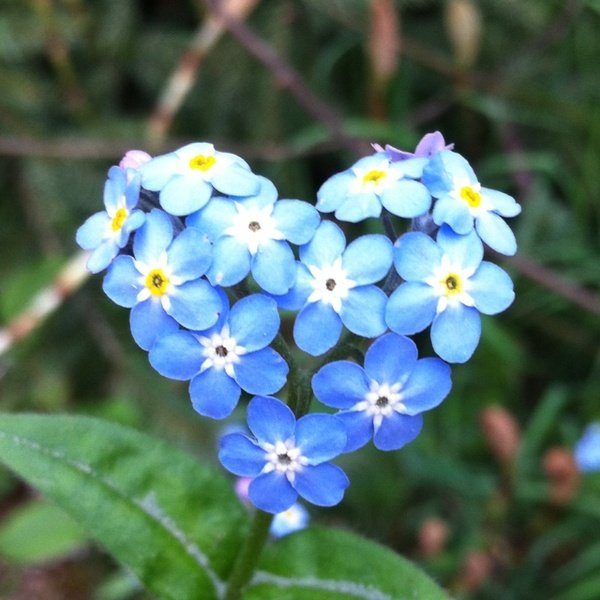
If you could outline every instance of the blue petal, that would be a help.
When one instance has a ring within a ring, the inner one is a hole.
[[[109,169],[108,178],[105,182],[103,196],[104,204],[108,211],[116,209],[119,203],[119,199],[125,192],[127,185],[127,178],[125,172],[121,168],[114,166]]]
[[[98,273],[108,267],[119,252],[119,246],[112,240],[106,240],[97,247],[88,259],[86,266],[91,273]]]
[[[123,236],[119,244],[122,247],[124,247],[129,237],[130,233],[139,228],[145,221],[146,215],[143,211],[139,210],[133,210],[129,216],[123,224],[121,231]]]
[[[424,330],[432,321],[436,313],[438,299],[431,286],[418,282],[409,282],[400,285],[391,295],[387,304],[385,316],[386,322],[390,329],[396,333],[404,335],[411,335]]]
[[[276,223],[277,227],[284,235],[287,240],[294,244],[299,245],[308,243],[312,238],[320,222],[320,216],[313,206],[305,202],[298,200],[279,200],[275,205],[272,215]]]
[[[511,229],[501,217],[494,213],[488,212],[482,212],[476,220],[476,230],[483,241],[492,249],[502,254],[509,256],[513,256],[517,250],[517,244],[514,234]]]
[[[189,215],[186,220],[186,224],[192,227],[196,227],[208,235],[211,241],[215,241],[223,235],[224,230],[230,227],[237,212],[233,201],[221,198],[214,198],[200,210]]]
[[[131,308],[137,303],[137,296],[141,288],[142,284],[140,280],[142,276],[135,267],[134,261],[132,257],[123,255],[116,258],[112,264],[105,277],[103,283],[103,289],[107,296],[114,302],[120,306]]]
[[[250,352],[264,348],[269,345],[277,334],[280,324],[280,319],[275,300],[260,294],[254,294],[238,301],[233,307],[230,312],[229,320],[231,336],[235,338],[237,343]]]
[[[449,226],[445,225],[439,231],[437,237],[437,243],[449,257],[453,265],[459,265],[465,269],[471,269],[473,273],[481,262],[484,252],[483,245],[474,230],[465,235],[460,235],[454,232]]]
[[[392,242],[383,235],[374,234],[361,236],[348,245],[343,255],[342,266],[348,277],[360,286],[374,283],[386,276],[392,264],[393,258]]]
[[[279,442],[285,442],[293,437],[296,424],[295,416],[288,406],[276,398],[269,398],[257,396],[251,400],[248,406],[248,414],[247,419],[250,430],[261,444],[267,443],[272,444]]]
[[[381,202],[378,196],[373,192],[365,192],[361,193],[355,193],[348,195],[347,199],[339,206],[335,212],[335,217],[339,220],[354,223],[359,222],[368,218],[378,217],[381,213]]]
[[[422,428],[423,420],[422,415],[411,416],[399,414],[395,412],[383,419],[382,423],[378,430],[374,433],[373,440],[375,447],[383,451],[397,450],[415,439],[419,434]]]
[[[430,159],[429,163],[425,167],[423,172],[422,181],[434,197],[438,198],[445,195],[452,190],[452,179],[446,171],[443,161],[440,155],[442,153],[438,153]]]
[[[369,348],[365,356],[365,371],[370,378],[380,383],[392,384],[404,381],[417,362],[418,353],[415,343],[407,337],[397,335],[393,333],[389,333],[376,340]]]
[[[515,295],[513,289],[513,283],[509,276],[503,269],[492,263],[484,261],[475,273],[469,280],[469,293],[473,298],[476,307],[482,314],[492,315],[503,311],[513,302]]]
[[[130,212],[138,203],[140,195],[140,174],[132,169],[128,169],[126,175],[131,178],[127,184],[125,190],[125,206]]]
[[[132,336],[137,344],[144,350],[149,350],[157,339],[177,330],[178,326],[175,320],[165,313],[160,302],[151,298],[134,306],[130,314],[130,323]]]
[[[393,162],[390,166],[390,172],[396,174],[413,179],[418,179],[422,177],[424,167],[428,164],[429,160],[422,155],[420,156],[415,153],[415,156],[407,158],[403,160]]]
[[[407,218],[413,218],[425,214],[429,209],[431,205],[431,196],[427,188],[419,182],[405,179],[399,181],[385,190],[381,197],[381,201],[384,207],[391,213],[400,217]]]
[[[239,385],[222,370],[213,368],[209,368],[192,379],[189,390],[193,408],[200,414],[215,419],[222,419],[228,417],[233,411],[239,400],[241,393]]]
[[[317,193],[317,200],[316,207],[319,211],[327,213],[335,211],[347,198],[351,185],[356,179],[356,175],[350,170],[345,171],[334,175],[322,184]]]
[[[251,394],[257,394],[262,395],[275,393],[285,385],[289,369],[287,364],[281,356],[275,351],[269,347],[241,356],[240,362],[234,365],[234,376],[236,381],[243,390]]]
[[[239,433],[234,433],[223,436],[220,441],[219,458],[222,465],[229,471],[236,475],[244,477],[255,477],[260,473],[266,462],[265,457],[265,452],[244,435]]]
[[[402,389],[402,401],[410,416],[437,407],[448,394],[452,386],[450,366],[436,358],[425,358],[418,361]]]
[[[336,415],[345,425],[347,432],[347,443],[344,452],[347,453],[352,452],[366,445],[371,439],[373,435],[373,418],[364,411],[343,411]]]
[[[349,481],[344,471],[335,465],[328,463],[324,463],[316,466],[307,466],[297,473],[295,478],[294,487],[299,494],[308,501],[318,506],[333,506],[337,504],[342,500],[345,490],[349,486]]]
[[[307,299],[314,289],[312,285],[314,279],[304,264],[296,261],[296,276],[294,285],[287,294],[278,295],[274,298],[280,307],[287,310],[298,310],[304,306]]]
[[[177,171],[180,166],[180,161],[174,153],[170,153],[165,155],[159,156],[154,158],[143,165],[138,170],[141,175],[141,183],[144,188],[148,190],[157,191],[161,190]]]
[[[196,279],[176,287],[169,297],[170,305],[168,312],[179,324],[190,329],[201,331],[214,325],[223,311],[223,307],[220,295],[208,282],[202,279]]]
[[[432,275],[441,262],[441,259],[443,254],[439,246],[426,234],[419,232],[410,232],[401,236],[396,242],[394,246],[394,264],[397,271],[405,281],[423,281]]]
[[[260,287],[271,294],[277,294],[281,295],[287,293],[294,284],[296,275],[296,263],[294,255],[287,242],[278,240],[271,240],[259,246],[257,254],[254,257],[251,269],[253,277]]]
[[[111,220],[107,213],[103,211],[94,214],[87,219],[78,229],[76,235],[76,241],[79,246],[86,250],[92,250],[98,247],[104,239],[105,234],[110,225]]]
[[[387,327],[384,318],[386,307],[387,297],[381,289],[371,285],[357,287],[350,290],[342,305],[340,316],[343,323],[350,331],[358,335],[366,337],[375,337],[380,335],[386,331]]]
[[[316,266],[320,268],[331,265],[344,251],[346,242],[345,237],[341,229],[331,221],[323,221],[318,227],[312,240],[306,245],[300,247],[300,258],[303,263]]]
[[[168,252],[168,262],[173,274],[183,281],[187,281],[198,278],[205,273],[212,260],[212,247],[207,236],[198,229],[188,227],[177,236],[170,246]]]
[[[323,354],[335,345],[339,339],[342,328],[342,322],[340,318],[330,305],[322,302],[315,302],[305,306],[297,316],[293,330],[294,340],[300,349],[314,356]]]
[[[442,359],[452,363],[464,363],[472,356],[478,344],[481,332],[481,321],[479,313],[476,308],[461,305],[451,306],[437,315],[432,324],[431,333],[431,338],[434,350]]]
[[[213,261],[207,273],[207,277],[213,285],[219,285],[227,287],[239,283],[248,273],[250,269],[251,257],[246,245],[239,242],[236,238],[227,236],[221,238],[216,241],[213,249]]]
[[[210,199],[213,190],[212,186],[200,177],[186,174],[185,175],[175,174],[162,189],[160,193],[160,203],[162,208],[169,213],[176,216],[181,216],[188,215],[202,208]]]
[[[448,195],[449,196],[443,196],[435,202],[432,214],[435,223],[440,226],[446,222],[457,234],[468,234],[473,228],[473,217],[470,212],[467,204],[461,200],[458,200]]]
[[[296,426],[295,442],[301,453],[308,461],[310,465],[317,465],[334,458],[343,452],[347,441],[346,427],[336,416],[327,414],[313,413],[299,419]]]
[[[156,261],[167,248],[171,242],[173,237],[173,227],[169,216],[162,211],[154,208],[147,216],[144,224],[136,233],[134,237],[133,251],[136,259],[148,265]]]
[[[494,211],[505,217],[514,217],[521,213],[521,206],[516,202],[514,198],[507,194],[499,191],[483,187],[481,189],[481,195],[485,198],[490,200]]]
[[[199,371],[204,358],[201,345],[196,337],[188,332],[180,331],[160,337],[151,348],[149,354],[149,362],[156,371],[167,378],[178,380],[191,380]]]
[[[255,175],[256,178],[259,184],[259,190],[246,196],[241,196],[236,194],[227,198],[228,201],[233,202],[231,201],[239,202],[247,206],[247,202],[251,199],[252,205],[258,208],[262,208],[268,205],[273,204],[277,201],[278,196],[278,192],[272,181],[263,176]]]
[[[260,475],[251,482],[249,488],[249,495],[250,499],[255,506],[263,511],[275,514],[286,510],[296,502],[298,495],[285,476],[274,472],[264,474]]]
[[[337,361],[324,365],[312,378],[312,388],[317,399],[327,406],[343,409],[348,409],[364,399],[369,390],[370,381],[362,367],[350,361]]]
[[[226,195],[243,196],[249,196],[257,193],[261,189],[261,185],[260,181],[256,175],[246,168],[239,164],[233,163],[225,169],[220,169],[213,175],[211,180],[212,184],[217,190]]]

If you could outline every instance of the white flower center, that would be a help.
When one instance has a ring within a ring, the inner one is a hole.
[[[454,177],[452,184],[452,190],[449,195],[461,203],[466,203],[471,215],[475,217],[482,213],[491,210],[491,206],[485,196],[481,194],[481,184],[478,182],[473,183],[464,177]]]
[[[475,273],[475,268],[466,268],[453,264],[448,255],[444,254],[441,261],[440,265],[433,275],[424,280],[424,281],[434,289],[434,293],[438,296],[437,313],[443,312],[450,305],[454,305],[461,303],[466,306],[474,307],[474,301],[469,292],[470,286],[469,278]]]
[[[390,162],[386,159],[371,168],[357,167],[351,167],[356,177],[351,191],[355,193],[367,193],[371,192],[380,193],[391,184],[398,179],[398,175],[390,171]]]
[[[348,295],[349,290],[357,286],[356,282],[348,278],[345,271],[342,267],[342,259],[340,256],[333,264],[320,268],[313,265],[307,265],[307,267],[313,277],[312,283],[313,291],[308,298],[307,302],[323,302],[331,305],[335,312],[339,314],[342,306],[342,302]]]
[[[275,472],[285,475],[290,482],[294,482],[295,473],[301,470],[304,466],[308,464],[308,459],[301,454],[301,450],[297,448],[291,439],[285,442],[279,441],[274,444],[266,443],[262,444],[263,449],[265,450],[267,463],[263,469],[263,473]]]
[[[249,251],[252,255],[256,254],[260,246],[270,240],[281,240],[285,238],[284,234],[277,229],[277,225],[272,215],[274,205],[271,204],[261,208],[255,207],[246,207],[241,203],[236,202],[235,205],[237,212],[233,220],[232,225],[225,229],[224,233],[235,238],[241,243],[247,246]]]
[[[395,412],[402,414],[406,414],[406,406],[402,403],[401,384],[397,383],[390,385],[386,383],[381,384],[372,380],[369,391],[365,394],[364,399],[352,407],[351,411],[364,411],[368,416],[372,417],[375,430],[379,428],[384,418],[388,417]]]
[[[240,362],[240,356],[244,355],[248,351],[244,347],[237,344],[235,338],[231,337],[229,331],[229,326],[225,325],[220,333],[214,333],[209,337],[199,337],[200,344],[203,346],[202,354],[205,358],[200,369],[200,373],[210,368],[214,368],[218,370],[224,370],[230,377],[234,377],[234,365]]]

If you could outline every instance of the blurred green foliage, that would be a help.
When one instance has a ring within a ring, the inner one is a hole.
[[[262,0],[248,18],[247,25],[299,73],[307,87],[334,110],[345,131],[352,136],[411,149],[422,134],[438,129],[471,161],[484,184],[515,195],[525,208],[515,223],[521,254],[503,263],[515,280],[517,301],[503,316],[485,320],[482,343],[471,363],[453,369],[454,390],[441,407],[427,415],[423,434],[403,451],[387,455],[368,449],[343,460],[352,482],[346,500],[334,510],[314,511],[315,521],[351,529],[384,543],[416,561],[459,598],[594,600],[598,597],[600,482],[597,477],[564,479],[573,488],[561,498],[551,448],[571,449],[587,422],[600,418],[599,292],[600,272],[600,84],[600,2],[591,0]],[[99,206],[106,169],[133,146],[158,153],[195,140],[213,141],[219,149],[238,152],[278,186],[281,196],[312,200],[321,182],[356,159],[355,150],[286,91],[237,38],[227,33],[202,57],[193,86],[163,137],[149,121],[170,78],[208,15],[204,4],[190,0],[29,0],[0,0],[0,279],[0,326],[10,326],[28,301],[52,279],[76,249],[73,232]],[[44,322],[0,357],[0,403],[3,411],[65,412],[91,414],[159,434],[214,464],[215,438],[222,426],[199,419],[190,407],[185,385],[160,378],[130,338],[126,311],[114,306],[100,293],[101,278],[95,276]],[[142,593],[99,551],[64,557],[90,578],[67,598],[134,598]],[[518,426],[521,443],[517,458],[501,459],[491,440],[500,430],[482,426],[484,410],[499,405]],[[10,534],[10,523],[33,494],[6,471],[0,474],[0,537]],[[21,598],[32,571],[0,561],[0,597]],[[424,526],[433,519],[444,524],[447,540],[432,554],[423,547]],[[48,567],[37,598],[51,597],[57,562]],[[397,19],[397,57],[384,26]],[[377,52],[394,65],[388,74],[375,58]],[[385,12],[383,22],[374,20],[376,6]],[[47,533],[51,548],[56,531]]]

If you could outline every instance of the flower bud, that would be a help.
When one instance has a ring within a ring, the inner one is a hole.
[[[578,469],[573,456],[569,449],[562,447],[554,447],[549,449],[543,459],[543,468],[549,483],[550,488],[549,493],[551,502],[557,505],[562,505],[567,503],[572,499],[576,492],[578,487],[580,476]]]
[[[468,69],[474,65],[479,54],[482,25],[481,15],[477,6],[473,0],[449,0],[446,6],[445,23],[448,36],[452,45],[456,64],[463,69]]]
[[[513,415],[504,408],[496,406],[491,406],[484,409],[480,414],[480,424],[489,447],[493,454],[500,463],[509,463],[513,461],[519,449],[521,436],[519,426]]]
[[[425,520],[420,527],[418,534],[418,545],[420,553],[427,558],[433,558],[441,553],[445,548],[449,533],[448,527],[445,521],[436,517],[432,517]]]

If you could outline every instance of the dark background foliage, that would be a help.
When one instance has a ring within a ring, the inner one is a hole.
[[[482,342],[472,361],[453,370],[454,390],[441,407],[426,416],[423,434],[403,451],[384,455],[369,448],[342,460],[353,482],[344,502],[334,510],[312,512],[314,521],[353,529],[414,559],[454,595],[462,598],[594,600],[600,596],[600,480],[577,474],[570,452],[586,424],[600,418],[599,299],[600,263],[600,2],[593,0],[247,0],[251,13],[210,42],[210,9],[220,3],[176,0],[0,0],[0,282],[0,340],[8,346],[0,358],[0,402],[3,411],[88,413],[153,432],[193,452],[204,462],[215,462],[215,441],[224,424],[202,421],[190,407],[185,386],[159,377],[130,338],[126,311],[112,305],[102,294],[99,276],[72,291],[61,271],[77,251],[73,235],[79,223],[100,208],[105,172],[129,148],[143,148],[157,155],[194,140],[212,141],[219,149],[237,152],[276,184],[282,196],[313,200],[320,184],[333,173],[346,168],[375,141],[411,149],[424,133],[438,129],[471,162],[484,185],[513,194],[523,204],[523,214],[513,222],[520,245],[519,256],[500,261],[514,278],[518,299],[503,316],[485,319]],[[136,584],[69,522],[36,499],[36,493],[2,470],[0,478],[0,597],[103,600],[145,597]],[[63,300],[47,320],[37,320],[40,304],[28,305],[45,286],[58,286]],[[244,3],[230,0],[231,11]]]

